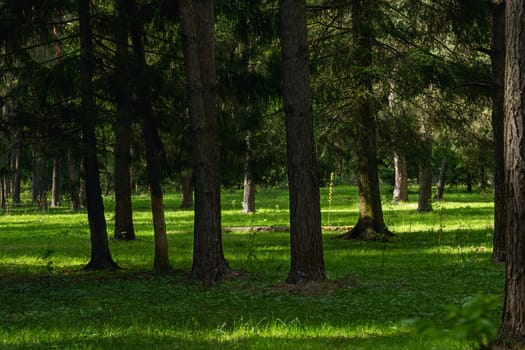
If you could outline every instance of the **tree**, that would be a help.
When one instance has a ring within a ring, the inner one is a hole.
[[[313,126],[312,99],[310,84],[308,50],[306,4],[306,0],[280,0],[280,28],[283,82],[282,83],[286,124],[289,192],[290,210],[291,268],[286,282],[294,284],[310,281],[326,281],[324,263],[321,224],[319,182],[317,171]]]
[[[135,239],[132,210],[131,189],[131,176],[130,172],[131,162],[131,157],[130,153],[132,129],[132,96],[130,76],[130,56],[128,48],[128,30],[129,14],[126,10],[126,7],[122,0],[115,0],[115,6],[117,14],[117,22],[115,26],[115,41],[116,45],[115,62],[115,78],[114,83],[116,106],[114,159],[115,210],[115,216],[114,239],[120,239],[131,240]]]
[[[501,326],[495,344],[494,348],[509,349],[521,349],[525,347],[525,271],[523,267],[525,263],[525,213],[523,205],[525,201],[525,140],[525,107],[522,100],[525,95],[525,35],[525,1],[505,1],[505,46],[506,50],[504,90],[504,165],[505,186],[507,207],[506,279],[504,309]]]
[[[184,52],[184,66],[186,78],[187,95],[192,126],[193,144],[193,154],[195,185],[194,216],[194,241],[192,275],[206,285],[214,285],[220,282],[229,268],[223,254],[222,244],[219,169],[219,156],[216,73],[215,68],[214,7],[213,0],[200,0],[196,1],[180,0],[179,5]]]
[[[360,70],[355,77],[355,117],[356,137],[355,144],[356,148],[355,152],[356,158],[357,178],[359,193],[359,216],[357,224],[347,233],[340,237],[344,238],[376,239],[379,235],[382,239],[392,235],[385,224],[382,209],[379,185],[376,138],[377,132],[376,109],[373,97],[373,78],[371,73],[373,65],[373,29],[371,25],[374,7],[378,5],[374,2],[359,0],[353,0],[351,4],[352,22],[352,32],[355,39],[354,63]]]
[[[136,1],[128,1],[129,11],[131,20],[131,37],[135,59],[136,70],[136,76],[140,78],[135,83],[135,92],[137,96],[136,111],[142,117],[143,133],[145,145],[147,166],[154,231],[155,245],[154,268],[158,271],[167,271],[171,269],[169,261],[168,246],[165,217],[163,202],[163,194],[161,184],[161,171],[159,155],[162,150],[162,144],[158,132],[157,123],[154,117],[152,103],[151,88],[148,84],[146,55],[144,41],[145,39],[144,28]]]
[[[507,210],[506,209],[504,167],[504,90],[503,88],[505,72],[505,5],[503,1],[498,1],[492,0],[492,41],[491,55],[492,77],[492,124],[494,144],[494,237],[493,244],[492,261],[497,262],[503,262],[505,259],[505,249],[506,217]]]
[[[94,100],[93,87],[93,55],[91,14],[90,12],[90,0],[79,0],[80,45],[81,49],[80,62],[81,106],[82,139],[84,160],[86,194],[88,218],[90,229],[91,253],[91,259],[85,267],[86,270],[114,269],[118,267],[110,255],[106,225],[99,175],[99,167],[97,157],[97,146],[95,130],[97,117]]]

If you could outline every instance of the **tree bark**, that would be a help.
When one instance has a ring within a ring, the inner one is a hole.
[[[165,272],[171,269],[168,252],[168,243],[163,202],[163,194],[161,184],[161,171],[159,155],[161,151],[161,143],[157,128],[156,122],[153,117],[151,90],[143,81],[139,81],[136,86],[137,102],[137,113],[142,116],[143,131],[145,144],[149,183],[155,242],[154,268],[158,271]],[[137,76],[146,80],[146,69],[147,65],[146,60],[144,42],[144,24],[141,22],[136,1],[129,1],[131,18],[133,18],[131,30],[131,36],[137,68]]]
[[[419,166],[419,185],[418,206],[417,211],[420,213],[429,212],[433,210],[432,205],[432,168],[431,164],[432,158],[432,142],[431,138],[428,134],[428,131],[423,131],[422,134],[420,159]]]
[[[85,268],[87,270],[114,269],[118,267],[110,255],[100,182],[95,129],[97,116],[94,101],[92,77],[93,79],[93,57],[91,17],[89,0],[79,0],[80,46],[81,50],[80,63],[81,107],[82,137],[84,160],[86,195],[88,218],[90,228],[91,258]]]
[[[438,181],[436,186],[436,190],[435,197],[438,201],[443,199],[444,189],[446,181],[446,174],[448,167],[448,163],[446,159],[444,158],[441,163]]]
[[[310,83],[307,32],[306,5],[306,0],[280,0],[280,32],[283,82],[282,82],[286,128],[290,214],[291,267],[286,282],[294,284],[310,281],[326,281],[326,276],[324,264],[321,224],[319,182],[314,141],[312,103],[312,95]]]
[[[504,3],[492,5],[492,50],[491,54],[492,74],[492,124],[494,144],[494,233],[492,259],[493,262],[505,262],[505,253],[506,211],[504,165],[504,91],[505,61],[505,7]]]
[[[21,198],[21,176],[22,171],[20,163],[21,152],[19,142],[17,137],[15,135],[15,142],[11,156],[11,160],[12,162],[11,167],[13,174],[11,190],[11,193],[13,204],[20,204]]]
[[[362,239],[367,240],[384,239],[393,235],[388,229],[384,222],[380,193],[378,170],[376,137],[377,133],[376,126],[376,113],[373,99],[372,78],[368,68],[372,67],[372,40],[373,30],[371,24],[371,14],[372,6],[376,6],[375,2],[360,0],[353,0],[351,6],[353,35],[357,40],[354,61],[355,65],[361,68],[361,72],[355,77],[356,91],[355,97],[356,101],[356,138],[357,178],[359,194],[359,216],[357,224],[347,233],[339,237],[347,239]]]
[[[114,159],[115,214],[114,239],[131,240],[135,240],[135,235],[133,220],[131,190],[131,156],[130,152],[132,127],[132,94],[130,78],[130,56],[128,48],[128,31],[129,13],[127,13],[125,5],[122,0],[115,0],[115,6],[118,20],[115,31],[116,53],[115,57],[116,81],[115,91],[116,109],[115,132]]]
[[[182,199],[181,208],[192,208],[193,206],[193,199],[192,176],[192,171],[183,171],[183,173],[181,177],[181,193]]]
[[[255,206],[255,184],[252,178],[251,163],[252,153],[253,151],[251,147],[251,136],[249,131],[246,137],[246,146],[245,167],[244,176],[243,199],[243,206],[242,213],[253,213],[256,211]]]
[[[394,151],[394,159],[395,181],[393,195],[393,200],[397,202],[404,202],[408,201],[408,173],[406,157],[404,153],[399,151]]]
[[[51,193],[51,207],[55,208],[59,206],[61,198],[62,180],[61,169],[62,169],[61,165],[61,161],[58,159],[54,159],[53,162],[52,184]]]
[[[184,64],[190,115],[192,125],[195,186],[194,244],[193,255],[192,276],[206,285],[214,285],[220,282],[229,268],[223,254],[222,243],[219,170],[219,152],[217,106],[217,95],[215,61],[214,4],[213,0],[181,0],[179,4],[184,53]]]
[[[506,251],[506,279],[504,309],[501,326],[495,344],[506,349],[525,349],[525,208],[523,204],[525,200],[525,111],[525,96],[525,2],[507,0],[505,4],[506,20],[505,25],[506,41],[504,111],[504,175],[507,206],[506,225],[507,238]]]
[[[70,205],[70,210],[75,213],[81,209],[80,190],[80,184],[79,165],[77,159],[71,146],[70,146],[67,153],[68,171],[68,187],[71,200]]]

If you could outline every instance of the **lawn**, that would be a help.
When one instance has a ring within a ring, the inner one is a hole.
[[[153,237],[148,195],[135,195],[134,202],[137,240],[133,242],[110,241],[112,256],[123,269],[113,272],[82,272],[82,268],[89,258],[89,232],[86,213],[69,213],[66,207],[42,213],[34,207],[24,206],[4,210],[0,216],[0,349],[50,348],[97,349],[327,349],[462,349],[470,347],[466,337],[475,333],[470,326],[485,326],[489,333],[497,328],[500,319],[504,281],[504,266],[490,264],[493,212],[492,197],[487,194],[466,194],[459,189],[445,193],[445,201],[434,204],[434,212],[426,214],[417,214],[417,194],[412,192],[408,204],[390,204],[386,190],[383,208],[387,225],[396,235],[391,242],[361,242],[335,239],[339,233],[335,231],[324,231],[325,265],[330,282],[295,288],[284,284],[289,268],[288,232],[223,232],[225,257],[239,273],[213,288],[205,288],[189,278],[192,255],[192,211],[179,209],[179,193],[166,193],[165,202],[171,261],[175,271],[168,274],[152,273]],[[289,223],[287,191],[271,189],[258,191],[256,214],[241,214],[242,191],[224,191],[222,196],[223,226],[285,226]],[[337,186],[330,204],[327,189],[322,189],[323,226],[351,226],[357,219],[357,193],[355,187]],[[112,232],[112,197],[105,200],[108,231]]]

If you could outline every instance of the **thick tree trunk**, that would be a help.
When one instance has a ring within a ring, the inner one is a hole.
[[[523,204],[525,200],[525,159],[525,106],[523,102],[525,98],[525,2],[506,0],[505,5],[506,19],[505,26],[506,40],[504,116],[504,172],[507,207],[507,215],[506,274],[505,298],[502,322],[497,338],[496,344],[505,349],[525,349],[525,208]]]
[[[131,190],[131,156],[130,151],[131,143],[132,121],[132,95],[130,79],[130,55],[128,49],[128,30],[129,15],[126,10],[123,0],[115,0],[115,6],[118,18],[118,22],[115,30],[116,52],[115,58],[116,80],[116,110],[115,133],[114,158],[115,215],[114,239],[135,240],[135,235],[133,220]]]
[[[90,228],[91,256],[89,263],[85,266],[85,270],[115,269],[117,266],[110,255],[100,182],[95,129],[96,125],[96,112],[95,108],[92,81],[93,75],[92,66],[94,62],[93,55],[90,4],[90,0],[79,0],[80,45],[81,49],[80,64],[80,72],[82,120],[82,140],[84,157],[85,181],[88,219]]]
[[[193,154],[195,186],[194,246],[193,255],[192,276],[206,285],[214,285],[220,282],[229,268],[223,254],[222,244],[219,169],[219,150],[218,133],[216,76],[215,65],[214,2],[210,0],[200,0],[196,1],[180,0],[179,5],[184,51],[184,65],[193,139]]]
[[[505,262],[505,245],[506,219],[505,181],[504,172],[504,83],[505,65],[505,5],[501,3],[493,5],[492,12],[492,51],[491,55],[492,71],[492,124],[494,144],[494,233],[492,259],[493,262]]]
[[[54,159],[53,162],[52,178],[51,199],[51,204],[50,202],[51,207],[55,208],[59,206],[61,199],[62,180],[61,167],[61,163],[59,159]]]
[[[256,209],[255,208],[255,199],[256,187],[254,182],[252,179],[252,172],[250,168],[251,160],[253,151],[251,147],[251,136],[249,131],[246,137],[246,147],[245,166],[244,177],[243,200],[243,206],[242,213],[254,213]]]
[[[419,187],[418,206],[417,211],[420,213],[432,211],[432,168],[431,164],[432,158],[432,139],[424,132],[422,132],[421,149],[419,168]]]
[[[181,177],[181,193],[182,199],[181,208],[192,208],[193,206],[193,198],[192,175],[192,171],[183,171],[183,173]]]
[[[354,61],[362,70],[356,78],[356,123],[356,140],[357,178],[359,194],[359,218],[357,223],[351,231],[339,237],[349,239],[361,239],[368,240],[383,239],[393,235],[388,229],[384,222],[380,193],[377,158],[376,131],[376,112],[374,106],[372,86],[372,78],[368,70],[372,65],[372,44],[371,11],[373,6],[378,6],[372,1],[352,0],[352,21],[353,33],[358,45]]]
[[[137,98],[137,113],[142,116],[143,130],[145,144],[149,183],[155,242],[155,249],[154,266],[155,270],[163,272],[169,271],[171,267],[169,262],[168,243],[163,202],[163,194],[161,184],[161,171],[159,155],[161,151],[161,143],[153,113],[151,95],[151,90],[146,84],[139,82],[136,88]],[[134,19],[132,23],[131,35],[136,62],[138,71],[136,75],[146,80],[147,68],[144,44],[144,26],[140,19],[136,1],[130,1],[131,10],[130,13]]]
[[[310,281],[325,281],[326,277],[324,263],[321,223],[319,184],[314,139],[312,105],[312,96],[310,84],[307,33],[306,10],[306,0],[280,0],[280,28],[283,81],[283,93],[286,124],[289,190],[290,196],[290,227],[291,249],[291,268],[286,282],[294,284]]]
[[[446,181],[446,174],[448,167],[448,163],[446,159],[443,159],[441,163],[438,181],[437,181],[435,197],[438,201],[443,199],[444,189]]]
[[[397,202],[404,202],[408,201],[408,169],[407,164],[406,157],[404,153],[399,151],[394,151],[394,161],[395,181],[393,195],[393,200]]]

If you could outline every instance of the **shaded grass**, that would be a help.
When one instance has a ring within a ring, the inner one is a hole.
[[[461,305],[467,297],[481,293],[501,296],[503,288],[503,267],[489,263],[492,240],[492,209],[490,196],[477,194],[449,193],[447,201],[435,205],[434,213],[417,214],[413,203],[384,206],[387,225],[397,234],[392,242],[360,242],[336,240],[337,232],[324,232],[325,258],[328,277],[339,284],[306,292],[278,287],[285,280],[289,267],[289,235],[284,232],[254,233],[223,233],[225,254],[232,267],[245,271],[216,288],[206,289],[189,278],[192,255],[192,211],[178,209],[178,195],[166,195],[166,215],[172,264],[176,270],[166,275],[152,273],[153,241],[150,214],[146,195],[134,199],[137,242],[109,241],[114,258],[124,269],[119,271],[87,273],[80,270],[89,257],[89,236],[85,213],[69,214],[62,208],[43,214],[32,208],[14,208],[0,218],[0,348],[187,349],[314,349],[322,346],[329,349],[465,349],[467,345],[455,339],[452,332],[448,336],[424,337],[412,333],[410,327],[402,324],[405,319],[419,318],[432,321],[439,328],[448,329],[446,305]],[[286,190],[260,191],[258,198],[258,212],[252,215],[241,214],[242,192],[226,191],[222,196],[223,226],[288,225]],[[330,216],[331,225],[351,225],[357,217],[357,193],[355,188],[340,185],[335,190]],[[501,309],[486,317],[497,324]],[[111,232],[111,211],[107,210],[106,218]],[[323,188],[322,204],[327,209],[326,192]],[[105,198],[106,209],[112,208],[111,198]],[[323,220],[328,218],[324,209]]]

